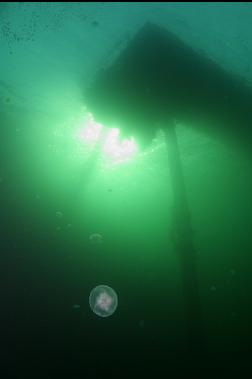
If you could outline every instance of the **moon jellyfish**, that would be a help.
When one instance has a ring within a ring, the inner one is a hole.
[[[89,239],[90,243],[95,245],[100,244],[104,243],[103,242],[103,238],[102,235],[98,233],[93,233],[95,234],[90,235]]]
[[[115,311],[118,305],[118,298],[116,293],[111,287],[104,285],[99,285],[94,288],[91,292],[89,298],[89,303],[92,310],[95,314],[101,317],[107,317],[112,315]]]
[[[63,213],[59,211],[56,212],[56,217],[60,219],[63,218]]]

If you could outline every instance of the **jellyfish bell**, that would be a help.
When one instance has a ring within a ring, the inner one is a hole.
[[[97,297],[97,306],[99,306],[101,310],[106,311],[108,311],[113,301],[111,296],[108,293],[104,292]]]
[[[101,234],[97,233],[94,233],[90,235],[89,240],[92,245],[98,245],[103,243],[103,236]]]
[[[106,285],[99,285],[92,289],[92,290],[89,297],[89,303],[90,307],[95,314],[101,317],[106,317],[110,316],[116,311],[118,304],[118,298],[116,292],[110,287]]]

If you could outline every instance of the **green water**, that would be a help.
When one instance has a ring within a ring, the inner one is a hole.
[[[3,309],[2,320],[4,345],[7,340],[5,352],[8,366],[2,377],[34,377],[103,378],[107,372],[113,377],[148,377],[149,372],[155,377],[193,369],[201,372],[201,351],[187,359],[184,304],[179,255],[174,247],[173,212],[173,199],[167,147],[163,133],[159,132],[150,146],[143,149],[136,139],[137,153],[125,161],[115,163],[104,154],[101,141],[93,150],[78,137],[79,128],[84,128],[87,111],[83,102],[83,90],[107,58],[111,58],[118,35],[122,35],[122,44],[127,43],[127,33],[132,33],[148,18],[165,26],[171,22],[174,32],[179,32],[179,18],[192,27],[192,45],[195,33],[200,34],[201,26],[197,12],[206,20],[210,5],[178,4],[69,3],[4,3],[0,7],[2,41],[0,85],[0,135],[1,265]],[[178,123],[176,131],[191,219],[193,238],[197,255],[196,262],[207,356],[203,369],[212,369],[219,364],[228,369],[233,359],[237,374],[244,366],[251,342],[252,231],[252,164],[250,152],[226,138],[218,139],[187,124]],[[114,289],[118,297],[118,306],[112,317],[100,318],[89,307],[89,294],[96,285],[108,285]],[[228,20],[223,20],[223,35],[229,28],[229,23],[239,9],[245,24],[234,24],[235,31],[246,34],[246,12],[235,2],[229,11],[222,2],[219,9],[211,9],[217,18],[216,37],[220,38],[221,16],[227,15]],[[237,63],[237,52],[234,44],[233,60],[229,64],[242,71],[242,63]],[[213,40],[205,38],[199,42],[212,52]],[[121,125],[104,125],[106,133]],[[92,241],[93,234],[100,234],[98,244]],[[214,33],[213,25],[209,20],[209,30]],[[245,4],[251,15],[251,4]],[[228,55],[223,54],[222,65]],[[181,37],[186,28],[181,26]]]

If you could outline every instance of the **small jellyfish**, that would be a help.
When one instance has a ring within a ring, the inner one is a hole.
[[[90,243],[94,245],[98,245],[103,243],[103,239],[102,235],[98,233],[93,233],[95,234],[90,235],[89,239]]]
[[[56,212],[56,217],[60,219],[63,217],[63,213],[59,211]]]
[[[91,292],[89,298],[89,303],[92,310],[95,314],[101,317],[107,317],[112,315],[115,311],[117,307],[118,303],[118,298],[116,293],[111,287],[104,285],[99,285],[94,288]]]

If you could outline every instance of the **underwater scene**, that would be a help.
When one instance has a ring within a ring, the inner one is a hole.
[[[0,7],[0,197],[1,359],[0,378],[28,379],[83,378],[87,379],[122,378],[208,378],[251,378],[252,325],[252,3],[152,2],[1,2]]]

